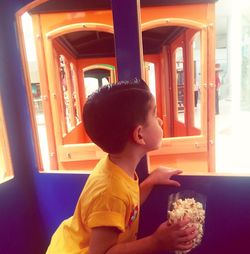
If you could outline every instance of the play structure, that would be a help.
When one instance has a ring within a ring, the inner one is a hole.
[[[30,106],[36,101],[40,100],[39,112],[32,105],[30,110],[35,119],[38,113],[43,113],[44,121],[44,128],[47,138],[49,170],[90,170],[105,154],[91,142],[85,133],[82,121],[82,109],[87,96],[96,89],[108,83],[113,83],[120,78],[118,67],[119,58],[117,46],[117,34],[113,20],[111,6],[107,4],[100,9],[87,7],[83,4],[77,8],[73,1],[70,5],[50,0],[32,8],[22,8],[17,14],[17,20],[19,24],[19,38],[24,51],[27,46],[24,42],[26,27],[21,21],[20,17],[27,11],[31,17],[34,31],[34,41],[37,57],[39,84],[35,82],[29,74],[29,68],[25,69],[27,80],[26,86],[29,97]],[[162,148],[149,154],[148,159],[150,169],[160,165],[182,168],[188,172],[214,172],[214,166],[214,97],[214,4],[207,1],[193,1],[183,4],[177,1],[171,4],[150,3],[146,4],[142,3],[139,9],[141,17],[138,27],[136,36],[140,39],[137,46],[140,53],[140,74],[135,75],[145,79],[156,99],[158,115],[163,121],[164,138]],[[42,158],[44,152],[40,144],[43,137],[37,135],[36,120],[34,121],[33,131],[36,144],[37,157]],[[29,60],[24,54],[23,61],[24,66],[29,66]],[[44,170],[44,165],[40,165],[40,170]]]

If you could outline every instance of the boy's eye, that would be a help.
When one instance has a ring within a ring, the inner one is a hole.
[[[155,116],[157,116],[157,111],[156,107],[154,107],[153,114]]]

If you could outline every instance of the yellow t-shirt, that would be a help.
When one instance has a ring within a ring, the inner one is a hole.
[[[91,228],[105,226],[110,226],[118,228],[121,232],[118,239],[118,243],[131,241],[136,239],[138,229],[139,213],[139,189],[138,178],[135,174],[135,179],[133,179],[119,167],[109,160],[108,156],[107,156],[99,162],[92,173],[89,177],[81,194],[79,199],[73,216],[61,223],[61,224],[54,234],[46,254],[87,254],[88,252]]]

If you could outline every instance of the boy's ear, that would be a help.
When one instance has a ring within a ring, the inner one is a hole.
[[[138,144],[145,145],[145,140],[143,138],[142,131],[142,127],[143,126],[139,125],[134,129],[133,133],[133,137],[134,141]]]

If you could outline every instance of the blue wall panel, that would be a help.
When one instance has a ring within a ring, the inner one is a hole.
[[[38,197],[39,211],[41,215],[40,219],[42,223],[44,232],[43,237],[41,240],[43,247],[47,247],[51,236],[56,229],[63,220],[69,217],[73,214],[75,206],[86,181],[88,177],[88,174],[47,174],[42,173],[37,176],[37,192],[39,193]]]
[[[88,175],[62,175],[38,174],[32,137],[31,124],[23,75],[19,48],[17,39],[16,28],[15,14],[17,10],[31,1],[12,1],[0,1],[0,87],[9,139],[15,177],[10,181],[0,184],[0,254],[7,254],[17,253],[22,254],[40,254],[44,253],[49,241],[50,236],[61,221],[73,213],[75,204],[82,187]]]
[[[5,115],[14,170],[15,178],[0,185],[0,254],[6,254],[19,253],[23,254],[36,253],[42,247],[41,240],[43,237],[43,230],[40,217],[36,195],[34,177],[34,172],[36,169],[36,164],[33,145],[31,135],[31,131],[29,113],[27,105],[27,99],[23,80],[22,68],[16,33],[15,13],[26,1],[0,1],[0,84],[1,96],[4,108]]]
[[[191,252],[193,254],[237,254],[250,253],[250,194],[250,177],[234,177],[212,176],[179,176],[175,178],[181,183],[181,188],[168,187],[160,186],[155,188],[149,198],[143,206],[140,224],[140,237],[150,234],[155,230],[160,223],[166,220],[168,199],[169,194],[175,192],[188,189],[204,194],[207,198],[205,233],[203,239],[202,244]]]

